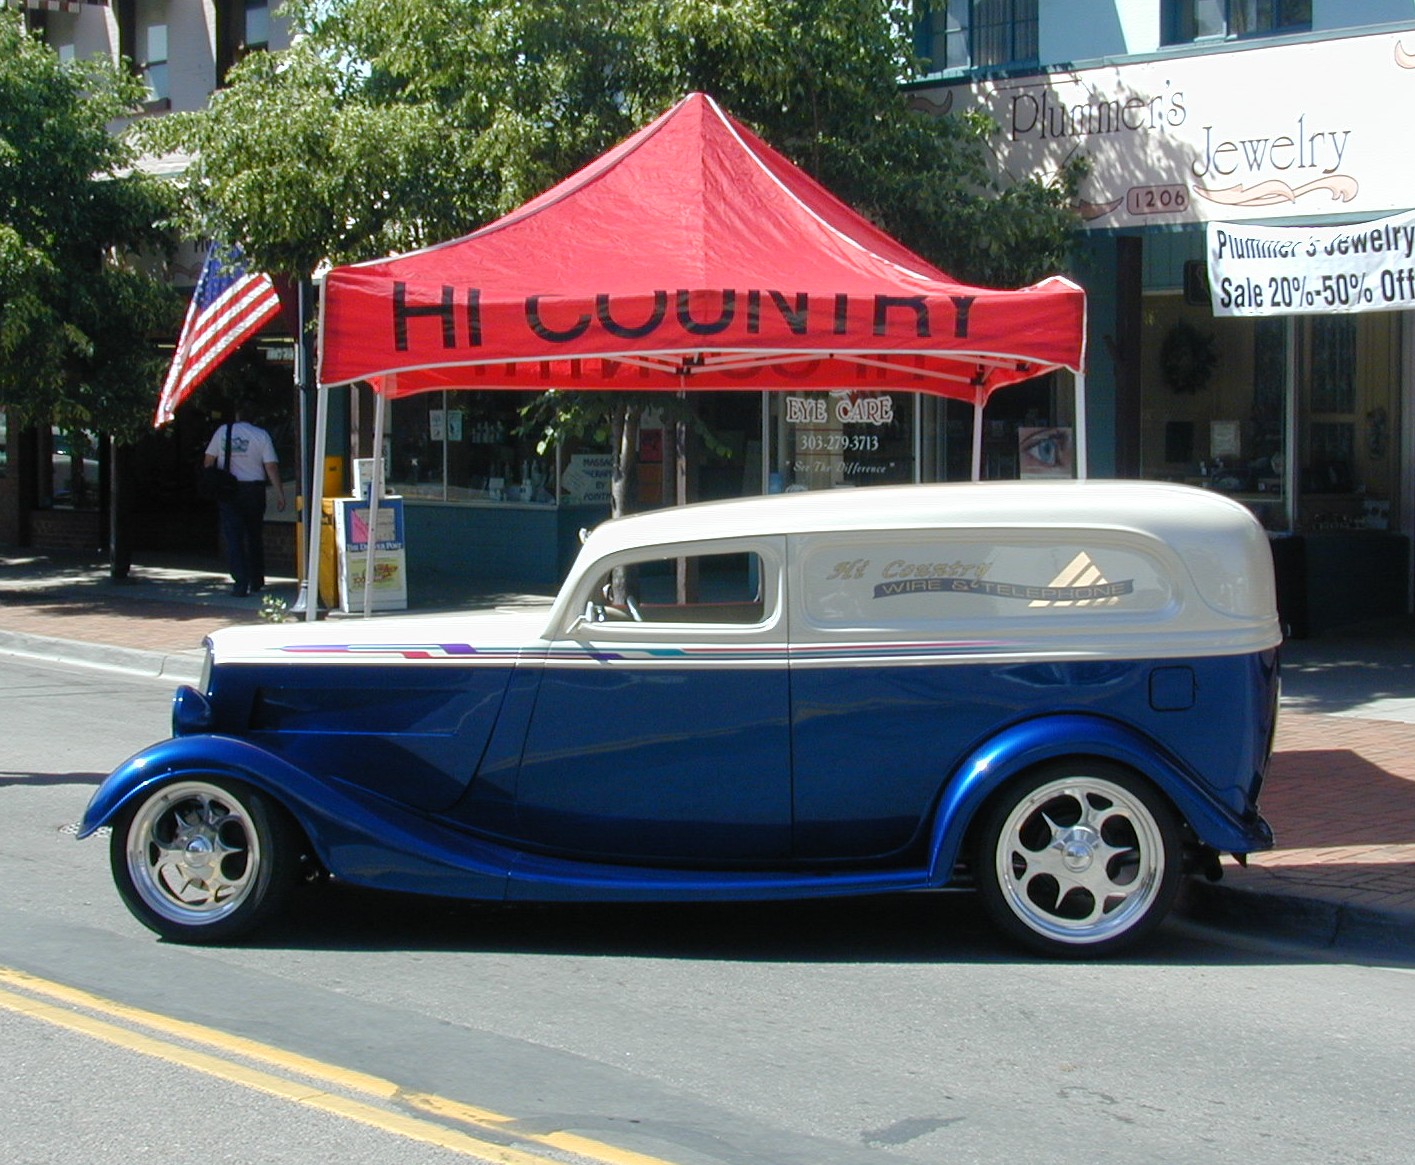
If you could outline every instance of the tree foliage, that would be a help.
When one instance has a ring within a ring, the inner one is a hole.
[[[23,29],[15,12],[0,11],[0,404],[16,424],[56,423],[68,429],[95,428],[121,436],[136,436],[151,413],[162,366],[151,337],[171,325],[181,309],[161,278],[143,271],[137,256],[160,254],[171,241],[163,226],[173,212],[173,192],[157,179],[131,169],[136,154],[124,136],[110,133],[110,124],[132,113],[145,95],[141,84],[128,74],[99,61],[65,63]]]
[[[323,262],[350,262],[457,237],[512,209],[588,162],[694,89],[706,92],[833,191],[955,277],[988,285],[1018,285],[1059,269],[1072,227],[1075,170],[1002,188],[988,173],[990,125],[978,117],[936,117],[913,108],[902,84],[921,69],[911,47],[912,5],[890,0],[460,0],[292,0],[285,10],[296,34],[289,50],[248,55],[204,110],[152,119],[143,128],[148,149],[185,149],[199,159],[187,176],[190,230],[239,242],[255,264],[274,273],[303,276]]]

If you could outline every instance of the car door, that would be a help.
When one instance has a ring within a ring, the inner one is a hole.
[[[788,857],[791,843],[789,699],[781,589],[784,540],[759,538],[670,546],[615,556],[586,578],[563,627],[554,630],[522,757],[516,797],[517,832],[524,843],[564,855],[602,861],[706,865],[764,862]]]

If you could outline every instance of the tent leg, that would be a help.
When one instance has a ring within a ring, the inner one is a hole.
[[[1075,376],[1074,385],[1075,402],[1074,406],[1075,416],[1075,455],[1077,479],[1084,480],[1088,477],[1088,456],[1086,402],[1086,378],[1084,373],[1077,372]]]
[[[308,278],[302,278],[298,286],[297,311],[297,334],[294,354],[296,399],[299,417],[296,491],[301,506],[306,507],[296,520],[309,524],[308,505],[311,499],[312,470],[310,464],[310,404],[312,387],[310,371],[314,363],[312,335],[308,327],[313,314],[314,283]],[[309,564],[306,560],[295,600],[289,609],[290,614],[304,616],[310,604],[318,606],[317,582],[312,591]]]
[[[382,453],[387,405],[387,398],[384,392],[376,392],[374,444],[374,459],[369,498],[363,596],[363,618],[369,618],[372,612],[372,592],[376,552],[378,511],[383,489],[382,470]]]
[[[977,482],[981,480],[983,417],[985,402],[980,393],[974,407],[974,416],[972,458],[971,480]]]
[[[318,613],[318,586],[320,571],[320,547],[324,477],[323,469],[327,445],[327,390],[317,384],[313,463],[311,470],[311,504],[306,516],[308,531],[306,574],[309,583],[305,614],[307,623],[316,621]]]

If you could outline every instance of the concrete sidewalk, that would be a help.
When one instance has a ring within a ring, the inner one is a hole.
[[[1341,635],[1291,642],[1284,647],[1283,712],[1261,805],[1277,836],[1277,848],[1251,857],[1245,869],[1226,857],[1221,883],[1193,882],[1183,907],[1190,915],[1265,935],[1313,943],[1344,952],[1415,960],[1415,619],[1356,628]],[[0,549],[0,652],[128,670],[190,683],[200,673],[202,637],[223,626],[261,621],[262,597],[234,598],[217,565],[147,560],[120,583],[109,578],[106,565],[94,559]],[[424,583],[409,594],[410,611],[451,611],[482,604],[517,606],[546,603],[549,597],[511,586],[470,588]],[[273,579],[266,593],[293,605],[299,591],[293,579]]]

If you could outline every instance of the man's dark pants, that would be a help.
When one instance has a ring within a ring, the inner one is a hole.
[[[261,589],[265,583],[263,528],[266,503],[264,482],[239,482],[237,496],[232,500],[219,503],[221,531],[227,548],[228,567],[233,579],[235,593],[240,594]]]

